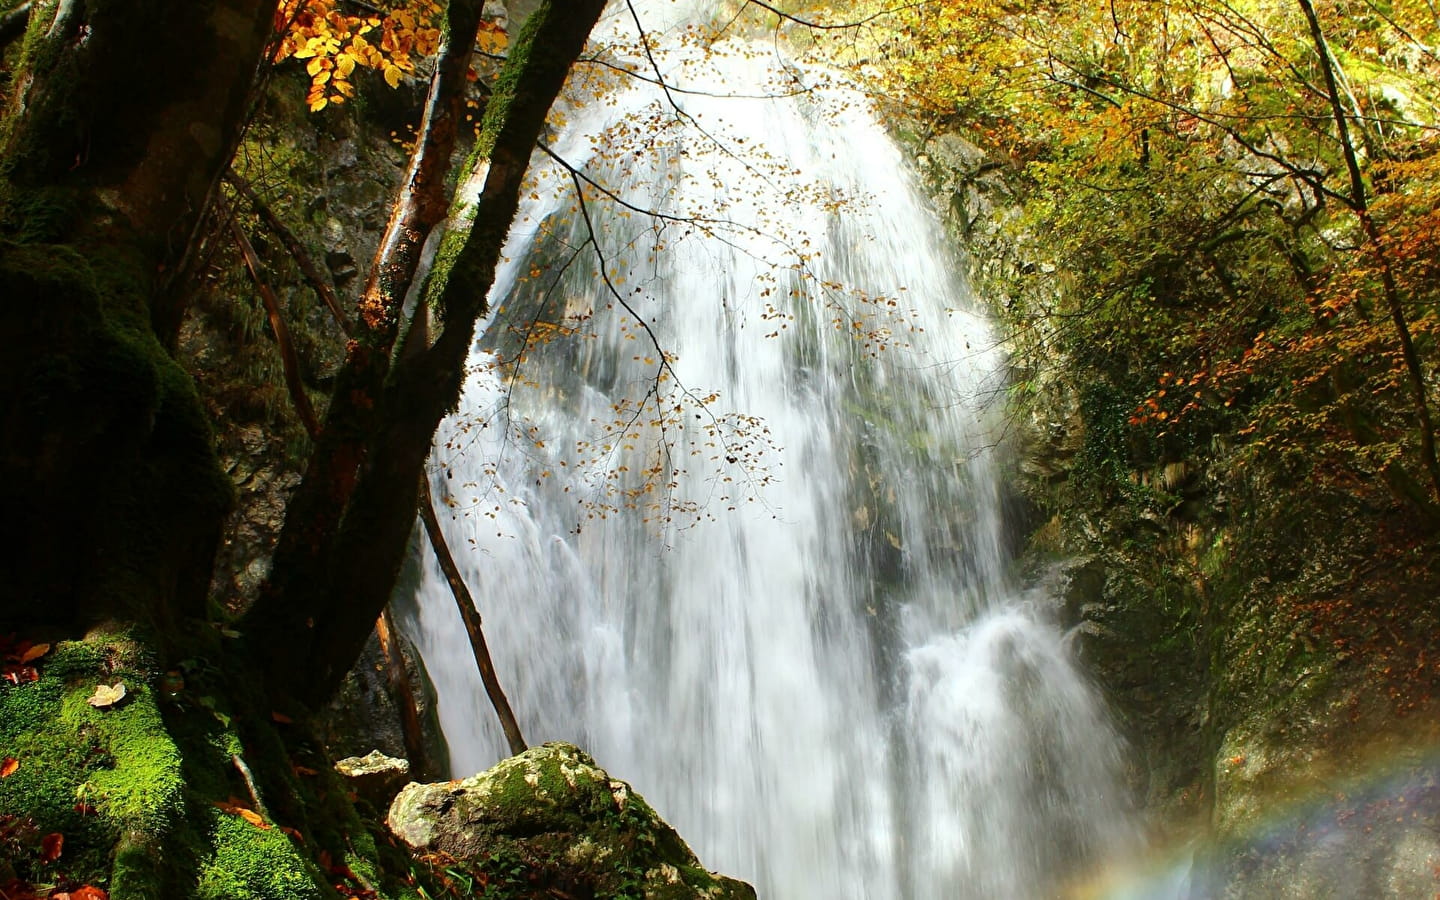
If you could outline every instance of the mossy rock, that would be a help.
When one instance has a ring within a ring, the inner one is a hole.
[[[31,662],[37,680],[0,681],[0,757],[13,759],[0,783],[0,885],[13,878],[29,884],[88,884],[106,890],[111,900],[161,900],[172,897],[233,900],[301,900],[336,897],[295,829],[283,830],[276,823],[240,816],[232,799],[247,792],[232,761],[245,751],[231,718],[197,701],[213,698],[163,696],[155,685],[159,673],[147,644],[129,631],[98,628],[83,640],[60,642]],[[115,703],[90,703],[98,685],[114,686],[124,683],[124,698]],[[375,848],[357,820],[342,825],[372,856]],[[44,839],[61,835],[58,858],[46,859]],[[367,860],[345,856],[355,871],[375,872]],[[258,769],[265,756],[258,751],[249,754],[262,781],[274,782]],[[398,891],[381,895],[396,898],[409,895]]]
[[[556,742],[533,748],[469,779],[442,783],[407,785],[392,804],[387,821],[392,831],[415,852],[445,856],[469,870],[486,889],[481,896],[501,898],[549,897],[562,890],[564,897],[662,899],[714,898],[718,900],[754,900],[754,888],[740,881],[706,871],[678,834],[627,783],[613,779],[589,756],[571,744]]]

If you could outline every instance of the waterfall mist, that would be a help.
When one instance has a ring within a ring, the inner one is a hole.
[[[778,56],[770,43],[702,42],[673,4],[664,4],[655,60],[674,91],[587,65],[576,71],[576,96],[605,91],[568,107],[549,147],[579,174],[537,154],[533,189],[512,234],[461,408],[438,435],[431,476],[449,541],[478,601],[498,670],[529,741],[573,740],[645,795],[710,865],[775,898],[1016,898],[1054,896],[1079,870],[1124,847],[1134,835],[1119,785],[1120,744],[1047,613],[1049,602],[1018,589],[1010,573],[1002,506],[1004,357],[906,163],[860,96]],[[447,587],[426,549],[412,628],[433,680],[456,774],[476,772],[507,754]],[[625,55],[635,26],[621,5],[595,39],[623,65],[655,78],[645,54]]]

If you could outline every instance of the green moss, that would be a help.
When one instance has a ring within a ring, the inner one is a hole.
[[[31,818],[42,832],[65,834],[64,871],[73,878],[110,886],[111,896],[120,900],[159,896],[165,884],[159,873],[164,861],[163,847],[183,809],[179,751],[167,734],[147,682],[150,674],[136,646],[124,636],[108,636],[85,643],[62,643],[38,665],[42,673],[38,682],[10,687],[0,694],[0,738],[5,752],[21,761],[16,774],[0,783],[0,812]],[[127,684],[125,701],[103,710],[87,703],[97,685],[120,682]],[[22,873],[40,881],[48,871],[32,862]]]
[[[196,659],[186,666],[187,688],[173,699],[162,699],[150,684],[157,672],[143,645],[124,633],[96,633],[84,641],[60,643],[38,662],[39,681],[0,688],[0,755],[15,757],[21,764],[11,776],[0,780],[0,815],[31,824],[20,843],[0,847],[0,856],[17,877],[37,883],[51,883],[57,874],[107,889],[114,900],[142,900],[191,896],[224,900],[305,900],[335,897],[317,860],[322,850],[358,874],[353,887],[377,886],[380,898],[416,898],[408,859],[393,852],[382,854],[371,828],[362,822],[325,760],[297,751],[317,774],[299,780],[292,769],[290,752],[248,699],[246,688],[221,669]],[[264,828],[218,806],[250,791],[232,761],[243,754],[279,822],[292,824],[291,834],[269,821]],[[87,702],[98,684],[126,683],[127,698],[110,708],[95,708]],[[57,864],[40,860],[39,835],[63,833],[65,850]]]
[[[487,772],[459,783],[408,789],[394,808],[398,832],[438,853],[457,856],[455,869],[487,887],[481,896],[499,898],[536,898],[564,895],[615,898],[693,898],[699,896],[754,898],[748,886],[706,872],[684,842],[639,795],[598,768],[590,757],[571,745],[551,742],[504,761]]]
[[[300,857],[290,839],[276,828],[263,829],[246,822],[243,818],[213,809],[209,818],[214,855],[203,864],[194,896],[201,900],[310,900],[324,896],[305,860]]]

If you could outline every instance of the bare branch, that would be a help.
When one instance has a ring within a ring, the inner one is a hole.
[[[428,476],[422,474],[420,481],[419,511],[437,561],[446,577],[466,629],[475,661],[487,693],[499,719],[512,755],[522,754],[528,747],[501,686],[483,633],[481,616],[449,549],[436,516]]]
[[[254,190],[253,185],[230,168],[223,177],[250,204],[262,221],[279,239],[307,281],[329,310],[343,333],[349,336],[351,332],[349,323],[330,283],[321,273],[297,237],[279,218]]]
[[[230,224],[232,234],[244,260],[247,269],[260,294],[267,313],[270,325],[280,351],[286,383],[297,413],[308,434],[313,438],[319,434],[320,426],[313,407],[306,393],[300,371],[299,360],[286,323],[281,312],[279,302],[273,290],[263,276],[260,263],[252,245],[238,223],[232,217]]]

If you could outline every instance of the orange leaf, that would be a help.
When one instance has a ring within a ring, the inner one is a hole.
[[[274,722],[282,724],[293,724],[293,719],[283,713],[272,711],[271,717]]]
[[[51,645],[47,643],[33,645],[21,655],[19,662],[23,664],[31,662],[42,657],[50,651]]]
[[[99,888],[89,885],[85,885],[75,891],[71,892],[71,900],[109,900],[109,896],[107,892]]]
[[[7,778],[15,772],[19,766],[19,762],[16,758],[7,756],[0,763],[0,778]]]
[[[41,858],[43,862],[52,862],[58,859],[62,853],[64,840],[63,833],[52,833],[44,836],[41,842]]]
[[[232,797],[230,802],[213,802],[211,805],[227,813],[239,816],[251,824],[267,831],[270,827],[258,813],[242,806]]]
[[[262,829],[268,830],[270,827],[259,814],[251,810],[244,808],[237,808],[233,811],[251,824]]]

